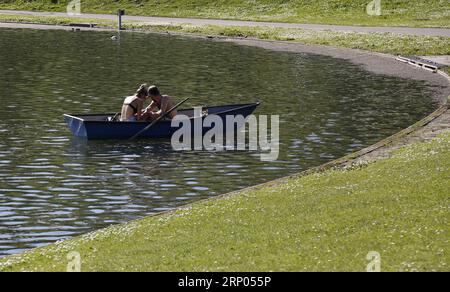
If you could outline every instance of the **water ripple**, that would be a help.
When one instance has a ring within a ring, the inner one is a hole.
[[[273,179],[321,164],[369,145],[411,124],[431,111],[434,106],[427,98],[435,89],[421,82],[371,74],[359,67],[342,60],[313,55],[276,52],[232,44],[146,34],[125,34],[119,46],[111,46],[109,33],[87,33],[79,35],[64,31],[4,30],[0,31],[0,98],[2,102],[0,128],[0,256],[15,253],[108,226],[174,208],[181,205]],[[223,152],[175,152],[167,140],[144,140],[131,143],[122,141],[85,141],[71,137],[62,118],[62,113],[113,112],[119,110],[124,96],[132,94],[136,86],[143,82],[155,83],[178,100],[186,96],[196,96],[189,105],[207,104],[211,105],[261,101],[257,114],[280,114],[280,158],[274,163],[260,162],[260,152],[227,151]],[[23,89],[31,80],[34,86],[32,92]],[[143,65],[160,70],[135,70]],[[58,50],[49,50],[48,44],[58,44]]]

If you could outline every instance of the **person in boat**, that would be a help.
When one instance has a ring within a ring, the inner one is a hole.
[[[121,121],[134,122],[143,120],[142,111],[144,107],[144,103],[148,97],[148,87],[146,84],[142,84],[138,89],[135,94],[135,95],[127,97],[124,102],[122,108],[121,117]]]
[[[155,86],[150,86],[148,90],[148,96],[153,100],[150,104],[144,111],[144,119],[150,121],[154,120],[163,115],[171,109],[174,105],[172,98],[170,96],[161,94],[159,89]],[[168,118],[173,119],[177,115],[177,111],[175,110],[168,115]]]

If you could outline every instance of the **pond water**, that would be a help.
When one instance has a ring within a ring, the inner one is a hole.
[[[430,113],[436,105],[428,98],[434,88],[422,82],[372,74],[349,62],[322,56],[277,52],[229,43],[151,34],[121,34],[120,42],[111,40],[111,33],[23,30],[1,29],[0,37],[0,255],[11,254],[97,229],[170,209],[184,204],[264,182],[316,166],[360,149],[402,129]],[[157,84],[164,93],[172,95],[176,100],[192,97],[188,105],[216,105],[262,101],[255,114],[280,114],[280,156],[277,162],[261,162],[258,153],[238,152],[174,152],[168,140],[142,140],[132,143],[120,141],[98,141],[88,142],[72,137],[62,118],[62,113],[88,113],[115,112],[119,110],[124,96],[131,94],[143,82]]]

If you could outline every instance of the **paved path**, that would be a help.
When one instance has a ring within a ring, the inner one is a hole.
[[[346,31],[370,33],[371,32],[382,33],[386,32],[409,35],[438,36],[450,37],[450,29],[440,28],[420,28],[398,27],[373,27],[351,26],[330,25],[310,24],[283,23],[267,22],[243,21],[228,20],[206,19],[182,18],[155,17],[135,16],[124,16],[123,20],[126,21],[128,20],[146,22],[152,24],[182,24],[205,25],[241,26],[261,26],[287,28],[296,28],[314,30],[323,30]],[[32,15],[35,16],[46,16],[69,17],[66,13],[56,12],[42,12],[22,11],[0,10],[0,14]],[[100,14],[84,14],[77,16],[72,16],[79,18],[90,18],[116,20],[117,15]]]

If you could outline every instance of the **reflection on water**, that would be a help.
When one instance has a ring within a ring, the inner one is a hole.
[[[432,89],[424,83],[371,74],[345,61],[320,56],[275,52],[227,43],[143,34],[124,34],[120,43],[111,41],[109,33],[18,30],[2,29],[0,33],[0,213],[0,255],[11,254],[103,227],[173,208],[186,203],[263,182],[318,165],[362,148],[405,127],[429,113],[434,106],[427,97]],[[188,96],[193,98],[190,105],[212,105],[261,101],[257,114],[280,114],[281,153],[278,161],[271,163],[260,162],[258,153],[236,152],[219,153],[207,152],[174,152],[168,140],[143,140],[133,143],[118,141],[85,141],[72,138],[62,119],[62,113],[114,112],[120,109],[123,97],[131,93],[142,82],[155,83],[178,100]]]

